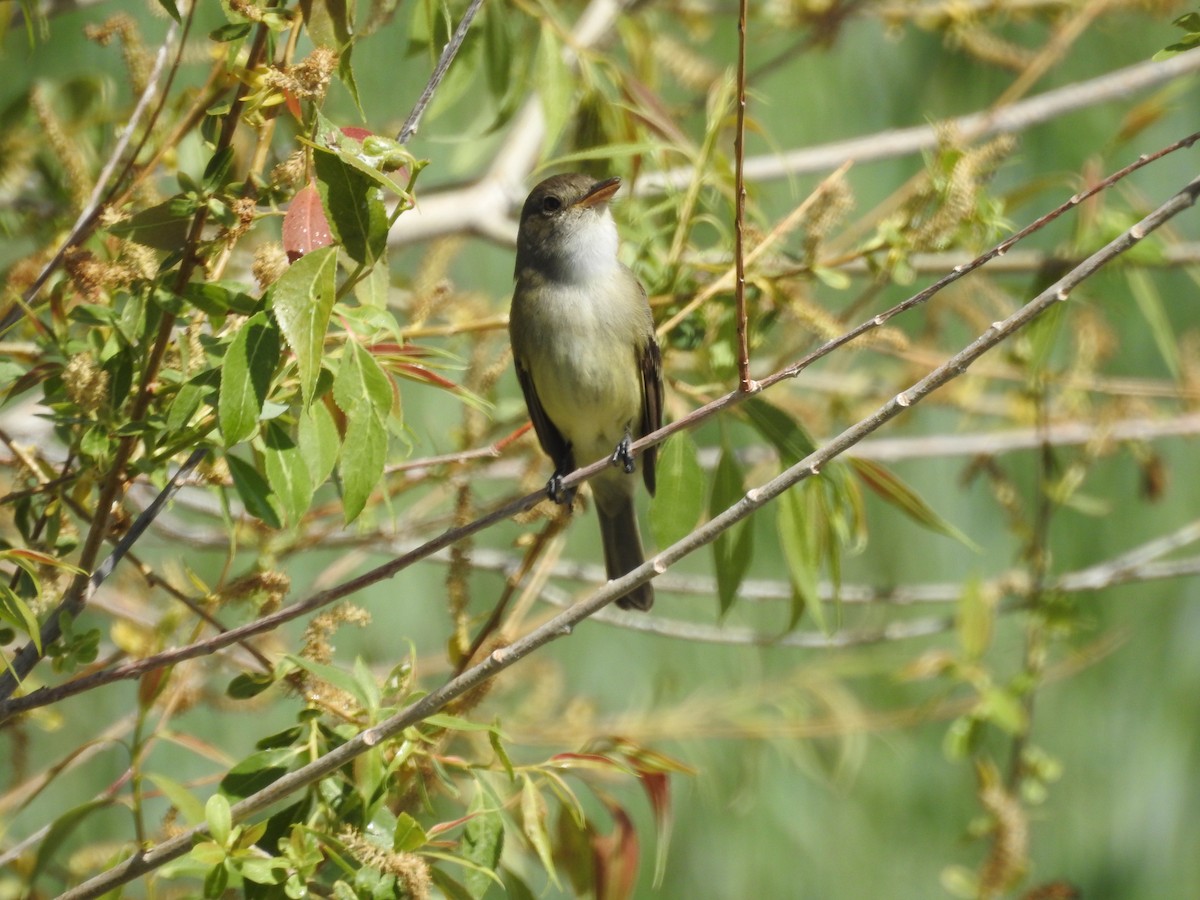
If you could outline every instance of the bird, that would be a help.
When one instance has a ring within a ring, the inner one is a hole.
[[[546,489],[551,500],[571,506],[575,491],[564,491],[560,480],[578,466],[608,455],[612,466],[591,479],[608,579],[616,579],[642,564],[645,558],[634,503],[636,465],[629,446],[635,440],[661,427],[663,398],[662,363],[646,292],[633,272],[618,259],[619,236],[608,204],[621,185],[619,177],[597,180],[582,174],[559,174],[541,181],[528,195],[520,215],[509,330],[516,372],[539,443],[556,467]],[[650,610],[654,600],[653,587],[647,582],[615,600],[620,609]],[[656,447],[641,451],[642,478],[650,495],[654,495]]]

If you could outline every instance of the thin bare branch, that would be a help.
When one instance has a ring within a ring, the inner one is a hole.
[[[472,0],[450,40],[445,46],[430,78],[397,136],[397,141],[401,144],[406,144],[418,130],[420,119],[442,81],[462,44],[471,25],[484,0]]]

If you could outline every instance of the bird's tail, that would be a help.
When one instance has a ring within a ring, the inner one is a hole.
[[[632,495],[622,493],[616,496],[608,495],[603,505],[597,497],[597,509],[607,574],[610,580],[620,577],[642,564],[645,560]],[[654,601],[654,593],[650,582],[635,588],[627,594],[616,600],[617,606],[623,609],[650,610]]]

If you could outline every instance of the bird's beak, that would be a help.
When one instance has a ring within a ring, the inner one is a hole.
[[[614,177],[603,181],[595,183],[584,196],[577,200],[574,205],[578,207],[591,208],[605,203],[616,193],[620,186],[621,178]]]

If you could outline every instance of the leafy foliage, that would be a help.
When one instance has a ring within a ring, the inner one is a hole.
[[[1100,193],[1077,210],[1074,233],[945,294],[901,320],[887,311],[908,285],[937,277],[1119,164],[1116,153],[1184,120],[1166,92],[1040,153],[1037,143],[940,124],[904,183],[840,169],[799,202],[770,175],[755,176],[746,199],[748,347],[756,377],[766,377],[866,319],[874,326],[819,367],[723,405],[741,354],[730,257],[738,196],[730,153],[737,101],[728,10],[675,4],[638,4],[601,23],[602,5],[494,4],[420,3],[160,4],[167,18],[120,14],[88,25],[88,41],[121,44],[94,73],[65,66],[65,25],[23,2],[27,33],[5,43],[41,80],[18,73],[0,115],[0,267],[6,272],[0,364],[5,519],[0,523],[0,703],[11,748],[0,894],[60,891],[187,827],[200,829],[179,856],[149,872],[150,891],[225,896],[448,897],[698,895],[719,890],[714,871],[752,893],[773,874],[745,869],[776,832],[790,842],[779,870],[792,877],[794,834],[808,828],[818,869],[837,865],[808,809],[771,819],[801,783],[848,785],[868,768],[862,732],[933,722],[912,793],[944,812],[918,847],[902,840],[921,897],[938,875],[950,894],[1050,896],[1059,859],[1029,824],[1065,768],[1036,731],[1045,686],[1108,652],[1080,592],[1101,583],[1160,578],[1156,557],[1200,539],[1194,525],[1158,535],[1172,458],[1155,441],[1180,429],[1195,376],[1196,317],[1168,301],[1193,285],[1163,268],[1188,255],[1171,237],[1144,240],[1111,272],[1054,309],[892,428],[900,446],[814,467],[820,436],[843,433],[1135,222],[1159,195]],[[720,533],[689,577],[665,573],[655,616],[631,623],[661,637],[580,628],[565,659],[537,658],[443,696],[445,673],[526,654],[533,595],[561,596],[561,510],[524,509],[518,525],[548,521],[517,559],[509,532],[472,533],[445,551],[445,578],[407,567],[427,539],[477,520],[520,482],[532,489],[547,477],[507,377],[502,311],[512,258],[468,237],[511,238],[514,179],[563,166],[627,180],[617,216],[624,255],[648,290],[662,334],[671,418],[695,417],[661,446],[649,527],[662,551],[738,506],[757,510]],[[1001,6],[824,3],[751,7],[749,143],[764,173],[803,127],[839,139],[868,121],[838,97],[850,71],[879,67],[873,90],[903,92],[905,123],[961,112],[954,102],[1012,104],[1079,40],[1106,62],[1105,27],[1126,31],[1135,5],[1030,4],[1015,23]],[[407,147],[388,137],[461,24],[471,26]],[[169,513],[149,503],[196,447],[208,457]],[[239,807],[352,746],[356,753],[246,816]],[[42,790],[80,769],[100,778],[63,809]],[[1148,531],[1137,550],[1096,537],[1118,514]],[[762,505],[757,486],[807,464],[809,477]],[[890,85],[897,45],[919,60],[919,82]],[[1167,56],[1195,46],[1197,14],[1185,13]],[[1162,44],[1159,7],[1137,4],[1137,20]],[[679,816],[695,796],[716,798],[719,815]],[[672,654],[670,639],[695,639],[701,664]],[[90,760],[119,745],[121,778]],[[413,708],[424,713],[384,739],[379,730]],[[106,543],[121,562],[97,592],[103,564]],[[125,678],[138,686],[114,701],[102,685]],[[86,717],[66,704],[85,691],[98,702]],[[953,796],[931,771],[964,774]],[[166,35],[160,57],[143,47],[143,34]],[[727,770],[719,739],[740,739]],[[742,747],[777,749],[769,763]],[[823,650],[796,663],[793,647]]]

